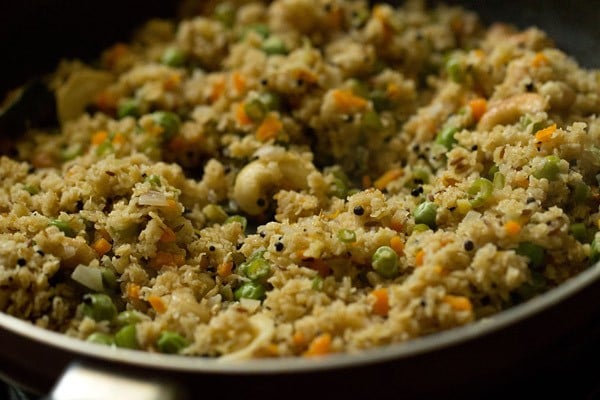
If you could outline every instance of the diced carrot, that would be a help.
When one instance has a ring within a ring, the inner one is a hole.
[[[366,108],[368,104],[367,100],[361,97],[356,95],[350,90],[339,89],[335,89],[332,93],[337,109],[342,112],[347,113],[357,112]]]
[[[397,219],[395,219],[393,218],[390,222],[390,228],[396,231],[396,232],[400,232],[403,230],[404,226],[402,222]]]
[[[185,139],[182,135],[176,135],[169,141],[168,146],[168,148],[173,151],[180,151],[185,149],[187,143]]]
[[[170,265],[174,264],[174,260],[173,255],[172,253],[162,251],[158,251],[155,257],[151,259],[150,264],[151,267],[157,269],[165,265]]]
[[[96,97],[94,101],[95,106],[101,111],[105,113],[109,114],[115,111],[117,107],[118,100],[115,95],[111,92],[107,90],[102,90]]]
[[[233,267],[233,263],[231,262],[221,262],[217,267],[217,274],[221,277],[225,277],[230,275],[232,271]]]
[[[279,355],[279,348],[277,345],[277,344],[272,343],[267,345],[264,348],[265,353],[269,356],[273,356],[274,357]]]
[[[342,25],[344,15],[343,10],[341,7],[335,7],[328,13],[327,18],[327,25],[331,28],[336,29],[340,29]]]
[[[161,297],[153,295],[152,295],[147,298],[147,300],[155,311],[159,314],[163,314],[167,309],[167,308],[164,302]]]
[[[180,74],[176,73],[172,73],[163,83],[163,88],[168,91],[171,91],[179,87],[182,78]]]
[[[400,168],[392,168],[384,173],[382,176],[375,180],[374,184],[373,184],[376,189],[382,190],[390,183],[399,177],[403,174],[403,170]]]
[[[508,220],[504,225],[504,229],[506,233],[510,236],[515,236],[519,234],[521,230],[521,225],[519,222],[512,220]]]
[[[549,60],[545,54],[541,52],[538,52],[534,57],[531,62],[532,67],[537,68],[543,66],[545,66],[549,64]]]
[[[425,254],[424,250],[421,249],[417,251],[417,252],[415,255],[415,262],[416,266],[422,266],[424,262],[424,258]]]
[[[97,231],[97,232],[100,236],[110,242],[112,239],[110,235],[107,230],[103,229],[101,229]]]
[[[317,271],[321,277],[327,277],[330,273],[331,272],[330,268],[326,262],[320,259],[316,259],[308,261],[308,267],[312,269]]]
[[[252,120],[247,116],[245,109],[245,105],[243,101],[236,106],[235,113],[235,117],[237,121],[240,125],[247,125],[252,124]]]
[[[170,209],[175,210],[177,209],[177,202],[173,199],[169,199],[171,198],[167,199],[167,205],[166,207]]]
[[[387,288],[379,288],[372,291],[371,294],[375,299],[375,301],[372,306],[372,310],[374,314],[381,316],[387,316],[389,311],[389,297]]]
[[[472,304],[470,300],[466,297],[462,296],[447,295],[443,297],[443,301],[450,305],[454,310],[459,311],[472,311]]]
[[[92,245],[92,248],[97,252],[99,256],[102,256],[111,250],[112,245],[105,238],[101,237],[95,241]]]
[[[115,144],[122,144],[126,142],[126,138],[125,137],[122,133],[118,132],[113,136],[112,143]]]
[[[103,130],[94,133],[91,138],[91,143],[94,145],[99,145],[105,141],[108,137],[108,132]]]
[[[209,99],[212,103],[216,101],[222,96],[225,91],[226,84],[225,79],[224,77],[219,77],[213,84],[211,91],[209,95]]]
[[[362,185],[364,189],[366,189],[372,187],[372,181],[370,176],[368,175],[363,175],[362,178]]]
[[[171,229],[171,228],[167,227],[163,230],[163,232],[160,238],[160,241],[164,243],[171,243],[176,241],[177,239],[175,232]]]
[[[173,262],[176,266],[180,266],[184,264],[185,264],[185,255],[183,254],[177,253],[173,255]]]
[[[270,139],[274,139],[281,130],[282,130],[283,126],[281,122],[277,116],[273,115],[267,115],[262,122],[258,128],[256,132],[256,136],[258,140],[265,141]]]
[[[232,79],[233,87],[237,94],[241,94],[245,91],[246,85],[246,80],[244,76],[238,71],[234,71],[231,78]]]
[[[134,299],[138,299],[140,296],[140,289],[141,289],[140,285],[131,282],[127,284],[126,288],[126,292],[128,297]]]
[[[327,333],[323,333],[312,340],[307,351],[303,355],[308,357],[315,356],[324,355],[331,352],[331,343],[332,339],[331,334]]]
[[[386,88],[386,94],[389,98],[394,99],[398,99],[402,93],[399,85],[393,82],[389,82]]]
[[[475,56],[480,59],[484,59],[485,57],[485,52],[481,49],[475,49],[472,51]]]
[[[538,130],[535,134],[535,140],[538,142],[543,142],[541,143],[548,142],[551,138],[552,134],[556,131],[557,127],[556,123],[551,125],[545,128]]]
[[[479,121],[483,115],[484,115],[487,110],[487,100],[484,98],[478,98],[470,100],[468,104],[474,121]]]
[[[117,43],[107,51],[103,60],[105,66],[110,69],[114,67],[121,58],[129,52],[129,48],[126,44],[122,43]]]
[[[399,236],[393,236],[390,240],[390,246],[398,255],[402,255],[404,252],[404,244],[402,240]]]
[[[301,69],[296,72],[296,80],[302,81],[309,84],[315,84],[318,80],[318,78],[316,74],[309,70]]]
[[[305,345],[306,339],[304,335],[301,331],[295,331],[292,337],[292,341],[294,345],[299,346]]]

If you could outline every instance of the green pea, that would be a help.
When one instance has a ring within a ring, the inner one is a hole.
[[[337,236],[339,240],[345,243],[351,243],[356,242],[356,233],[352,230],[344,229],[342,229],[338,231]]]
[[[30,195],[34,195],[39,193],[39,189],[37,186],[29,185],[24,185],[23,188],[23,190],[27,191]]]
[[[599,261],[600,259],[600,240],[596,234],[590,246],[591,250],[590,255],[590,260],[593,264]]]
[[[427,231],[431,228],[428,225],[424,224],[415,224],[412,231],[418,233]]]
[[[176,114],[172,112],[166,111],[157,111],[152,114],[152,118],[154,122],[163,128],[163,137],[166,141],[171,138],[178,133],[181,123],[180,117]]]
[[[127,117],[135,117],[139,116],[140,111],[139,110],[139,104],[138,100],[131,98],[125,99],[120,102],[117,109],[117,115],[119,119]]]
[[[114,344],[114,338],[112,335],[102,332],[94,332],[87,337],[86,341],[93,343],[111,346],[112,345]]]
[[[426,224],[429,228],[434,229],[436,228],[437,207],[433,202],[425,201],[417,206],[414,211],[414,218],[416,224]]]
[[[368,86],[364,81],[357,79],[354,78],[349,81],[350,91],[351,89],[352,93],[360,97],[365,98],[369,98],[369,90]]]
[[[101,143],[100,143],[96,149],[96,155],[98,156],[102,156],[113,152],[114,149],[112,143],[110,139],[108,139]]]
[[[163,353],[172,354],[177,354],[182,350],[189,345],[189,342],[182,336],[179,333],[171,331],[163,331],[159,336],[156,343],[158,350]]]
[[[372,257],[372,267],[378,274],[384,278],[396,278],[399,274],[399,270],[398,255],[391,247],[387,246],[380,246],[375,252]]]
[[[54,226],[56,227],[68,237],[75,237],[76,233],[73,228],[71,228],[68,222],[60,220],[61,219],[51,219],[49,222],[49,226]]]
[[[268,111],[277,111],[281,109],[281,97],[277,94],[273,92],[263,92],[258,95],[258,100],[265,106]]]
[[[230,3],[224,2],[219,2],[215,7],[214,11],[214,15],[215,19],[222,23],[225,27],[229,28],[233,27],[236,17],[236,11],[234,7]]]
[[[465,78],[465,72],[462,64],[458,57],[449,57],[446,62],[445,68],[448,76],[451,80],[457,83],[462,83]]]
[[[471,206],[475,208],[484,205],[490,198],[493,192],[493,183],[488,180],[484,178],[477,178],[473,183],[468,190],[468,193],[470,197],[469,200]]]
[[[205,215],[209,221],[220,223],[227,221],[228,216],[224,209],[220,206],[215,204],[209,204],[203,207],[202,211]]]
[[[263,120],[266,115],[267,111],[266,106],[257,98],[247,101],[244,105],[244,110],[247,116],[254,122],[258,122]]]
[[[271,273],[271,265],[267,260],[262,257],[256,257],[258,258],[251,259],[244,263],[239,266],[239,271],[247,277],[254,282],[263,282],[270,277]]]
[[[383,125],[379,116],[376,111],[368,110],[363,114],[361,122],[361,127],[365,132],[369,132],[378,131],[382,129]]]
[[[82,154],[82,149],[80,144],[76,143],[74,143],[61,150],[60,155],[62,160],[64,161],[68,161],[73,159]]]
[[[270,30],[268,26],[264,24],[255,24],[250,26],[248,29],[257,33],[264,38],[268,38],[270,34]]]
[[[573,189],[574,197],[575,201],[578,203],[582,203],[586,201],[589,197],[591,192],[590,187],[586,184],[582,182],[580,182],[575,185],[574,191]]]
[[[261,283],[253,282],[246,282],[241,286],[237,289],[236,289],[234,293],[234,299],[239,300],[242,298],[246,298],[258,300],[263,300],[266,296],[266,288]]]
[[[180,50],[174,47],[168,47],[163,53],[161,57],[161,63],[176,68],[181,67],[185,64],[186,58],[184,53]]]
[[[446,126],[439,132],[435,140],[436,143],[442,145],[448,149],[448,150],[452,148],[457,142],[454,136],[458,129],[458,128],[451,126]]]
[[[96,293],[92,294],[87,294],[83,296],[82,310],[82,314],[97,321],[107,320],[110,321],[117,315],[117,310],[112,300],[108,295],[100,293]]]
[[[128,325],[134,325],[139,322],[140,322],[145,318],[144,314],[134,310],[126,310],[119,313],[116,317],[115,321],[117,325],[122,327]]]
[[[392,101],[384,90],[375,89],[370,93],[369,98],[373,105],[373,108],[378,112],[389,110],[392,108]]]
[[[114,339],[117,346],[122,348],[135,349],[139,349],[139,344],[137,338],[137,329],[135,324],[128,324],[119,329],[115,334]]]
[[[559,163],[561,159],[555,155],[551,155],[545,157],[543,165],[537,170],[532,174],[538,179],[542,179],[544,178],[550,181],[557,180],[560,173]]]
[[[414,168],[412,172],[412,179],[415,184],[425,184],[429,183],[430,179],[430,175],[428,171],[424,169],[420,168]]]
[[[270,36],[263,41],[262,45],[262,49],[266,54],[271,55],[283,55],[287,54],[287,49],[285,44],[282,39],[276,36]]]
[[[238,215],[231,215],[233,216],[229,216],[225,221],[225,224],[232,223],[240,223],[241,226],[243,231],[245,231],[247,227],[247,220],[244,216]]]
[[[540,246],[530,242],[521,242],[516,249],[516,253],[529,259],[529,264],[532,268],[537,269],[541,268],[543,266],[545,257],[545,250]]]
[[[580,242],[585,243],[589,241],[589,232],[585,224],[583,223],[575,223],[570,225],[569,230],[569,231],[574,238]]]

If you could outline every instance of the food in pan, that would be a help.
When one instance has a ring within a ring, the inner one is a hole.
[[[228,360],[269,357],[302,357],[355,352],[401,342],[481,321],[553,288],[589,267],[600,257],[599,215],[600,131],[600,71],[584,69],[537,27],[520,30],[501,22],[486,27],[474,12],[442,4],[431,8],[412,0],[400,6],[353,1],[278,0],[271,2],[220,2],[209,9],[187,7],[188,16],[177,20],[151,19],[127,41],[107,48],[93,62],[65,58],[44,82],[56,98],[57,127],[41,128],[32,123],[22,136],[6,133],[2,139],[0,206],[0,310],[44,328],[108,346]]]

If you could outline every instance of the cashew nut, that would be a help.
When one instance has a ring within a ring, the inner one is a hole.
[[[536,93],[522,93],[499,101],[491,105],[489,109],[482,117],[478,125],[478,130],[491,130],[494,126],[510,124],[516,122],[520,116],[529,113],[534,113],[546,110],[546,102],[542,96]]]
[[[242,210],[249,215],[259,215],[268,207],[270,198],[279,189],[302,190],[308,188],[307,176],[316,169],[312,163],[299,154],[282,151],[274,151],[248,164],[238,173],[234,185],[233,198]]]

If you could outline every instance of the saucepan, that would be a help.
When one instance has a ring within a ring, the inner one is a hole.
[[[550,370],[573,345],[589,338],[600,315],[600,264],[596,264],[560,286],[484,321],[403,343],[356,354],[333,355],[317,359],[273,359],[226,363],[213,360],[148,353],[125,349],[105,348],[42,329],[7,315],[0,314],[0,374],[3,379],[32,394],[50,399],[181,399],[211,396],[218,398],[382,398],[394,395],[400,398],[429,398],[433,396],[488,397],[502,392],[509,383],[526,381],[533,371]],[[39,0],[4,4],[0,23],[2,64],[0,88],[4,91],[21,83],[29,76],[48,71],[63,56],[92,56],[105,46],[122,39],[144,19],[153,16],[171,17],[176,15],[176,2],[130,0],[93,2],[78,2]],[[585,67],[600,67],[600,33],[597,4],[581,0],[565,2],[556,0],[474,1],[458,2],[478,12],[486,22],[503,21],[522,26],[535,25],[547,31],[557,44],[571,54]]]

